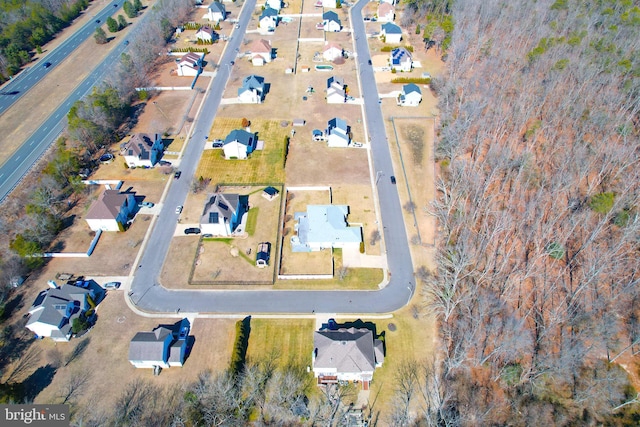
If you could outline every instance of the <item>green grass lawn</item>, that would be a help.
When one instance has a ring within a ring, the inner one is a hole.
[[[254,207],[254,208],[249,209],[247,220],[246,228],[245,231],[247,232],[249,236],[253,236],[255,233],[258,221],[259,208],[258,207]]]
[[[222,150],[205,150],[195,176],[209,178],[215,183],[247,184],[262,183],[284,183],[284,168],[285,138],[288,134],[288,128],[283,128],[278,121],[256,120],[251,122],[251,131],[258,133],[258,139],[265,142],[263,150],[255,151],[245,160],[225,160]],[[241,119],[216,118],[209,139],[224,139],[229,132],[240,127]]]
[[[313,319],[252,319],[249,345],[247,352],[247,359],[256,361],[268,355],[274,354],[278,356],[277,366],[306,366],[311,365],[311,356],[313,349],[313,334],[315,323]]]

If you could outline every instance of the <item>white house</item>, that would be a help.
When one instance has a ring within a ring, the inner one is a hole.
[[[328,11],[322,14],[322,22],[324,32],[339,32],[342,27],[341,22],[339,18],[337,13],[333,11]]]
[[[362,227],[349,226],[346,219],[349,213],[349,207],[345,205],[307,205],[307,212],[294,212],[295,223],[294,228],[296,234],[290,238],[292,252],[311,252],[331,248],[349,248],[357,250],[362,242]]]
[[[347,99],[347,95],[346,86],[341,78],[333,76],[327,80],[327,96],[326,94],[327,103],[332,104],[341,104],[345,103]]]
[[[263,77],[255,75],[251,75],[244,78],[240,88],[238,90],[238,99],[239,103],[252,103],[257,104],[263,102],[265,86]]]
[[[337,8],[338,2],[340,0],[321,0],[321,4],[323,8]]]
[[[331,42],[325,42],[325,45],[323,49],[323,58],[327,61],[331,62],[338,58],[343,58],[343,49],[339,44]]]
[[[379,5],[377,10],[378,22],[393,22],[395,19],[395,10],[394,6],[390,3],[385,2],[381,2]]]
[[[218,36],[212,28],[208,26],[203,26],[197,31],[195,35],[196,39],[200,40],[205,43],[211,43],[218,38]]]
[[[29,310],[29,318],[25,327],[30,330],[38,337],[48,337],[55,341],[68,341],[71,337],[73,320],[84,314],[95,306],[102,298],[104,291],[97,285],[91,287],[90,282],[81,282],[87,284],[87,288],[66,284],[58,288],[51,288],[40,292]]]
[[[387,22],[381,25],[381,33],[380,38],[384,37],[385,43],[391,44],[395,44],[399,43],[402,39],[402,32],[401,28],[397,25],[391,22]]]
[[[274,32],[278,22],[278,11],[270,7],[266,7],[262,12],[259,18],[259,22],[258,27],[262,32],[268,32],[266,33]]]
[[[209,197],[200,219],[200,228],[203,234],[211,234],[215,236],[232,236],[238,229],[242,222],[243,216],[248,210],[248,196],[243,196],[236,194],[217,193]]]
[[[254,66],[261,66],[272,61],[272,53],[273,49],[269,40],[262,39],[258,39],[253,41],[249,46],[250,56],[251,61]]]
[[[422,100],[422,96],[420,88],[416,84],[410,83],[403,86],[402,91],[397,100],[397,105],[404,106],[418,106]]]
[[[349,134],[350,130],[345,120],[338,118],[333,118],[328,122],[328,126],[325,132],[328,147],[341,147],[343,148],[348,146],[350,142],[350,138]]]
[[[276,10],[277,11],[278,11],[283,8],[283,4],[282,0],[266,0],[265,5],[265,7],[268,7]]]
[[[226,17],[226,7],[221,3],[215,0],[208,8],[208,12],[204,17],[210,21],[215,22],[225,21]]]
[[[348,328],[330,329],[324,328],[314,332],[314,348],[312,356],[312,363],[314,375],[318,380],[318,384],[336,383],[340,381],[358,381],[363,383],[363,389],[367,391],[375,369],[382,366],[384,359],[384,344],[381,340],[375,339],[371,330],[363,328],[359,329],[352,327]]]
[[[388,3],[392,5],[394,5],[398,2],[395,0],[380,0],[380,3]]]
[[[189,321],[185,318],[173,325],[165,325],[159,326],[151,332],[139,332],[131,339],[129,350],[129,360],[132,365],[137,368],[168,368],[174,366],[183,366],[186,356],[190,326]]]
[[[223,143],[224,154],[226,159],[244,159],[256,149],[257,141],[256,135],[245,130],[241,129],[237,129],[230,132]]]
[[[201,71],[203,56],[204,58],[204,53],[189,52],[181,57],[178,63],[177,67],[177,72],[178,76],[194,76],[198,75]]]
[[[121,151],[126,163],[129,168],[142,167],[153,167],[159,161],[164,148],[160,134],[155,134],[153,140],[150,135],[143,133],[136,133],[130,137],[130,139],[121,146]]]
[[[392,70],[408,72],[412,70],[412,57],[409,51],[403,47],[399,47],[392,50],[390,54],[390,66]]]
[[[135,212],[137,205],[133,193],[121,193],[117,190],[105,190],[94,203],[86,214],[85,219],[91,229],[95,231],[101,230],[104,231],[123,231],[128,220]]]

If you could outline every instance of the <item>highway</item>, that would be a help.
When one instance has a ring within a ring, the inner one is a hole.
[[[197,165],[231,71],[236,49],[240,47],[242,39],[237,33],[244,34],[257,0],[246,0],[239,19],[239,29],[235,30],[220,61],[220,66],[204,102],[202,112],[194,123],[193,131],[181,162],[182,178],[173,181],[164,201],[165,207],[159,216],[147,242],[128,294],[130,301],[137,309],[152,313],[212,313],[229,314],[276,313],[299,314],[324,313],[383,313],[395,311],[408,303],[415,289],[413,269],[403,218],[402,210],[396,186],[389,179],[394,172],[372,67],[368,66],[360,68],[367,123],[371,140],[371,148],[376,174],[380,176],[377,185],[387,251],[390,280],[385,288],[375,291],[321,291],[239,290],[169,290],[160,285],[158,279],[172,239],[178,217],[175,213],[175,206],[184,204]],[[368,0],[360,0],[351,10],[358,56],[366,65],[369,53],[361,10]]]
[[[0,203],[12,191],[35,163],[50,146],[66,125],[66,115],[73,104],[91,91],[92,87],[98,82],[103,80],[105,72],[116,62],[126,47],[122,41],[91,73],[86,79],[77,86],[74,90],[45,121],[12,155],[0,168]],[[104,23],[107,17],[116,12],[121,5],[121,2],[112,2],[83,27],[40,61],[40,64],[22,72],[19,76],[3,88],[3,92],[20,90],[19,94],[8,96],[0,96],[0,113],[6,110],[21,96],[33,87],[48,72],[65,59],[66,56],[94,33],[96,28]],[[47,68],[42,67],[43,62],[51,62],[51,66]],[[96,23],[97,18],[102,24]]]

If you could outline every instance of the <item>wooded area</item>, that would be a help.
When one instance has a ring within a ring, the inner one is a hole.
[[[640,418],[637,399],[640,301],[638,293],[640,226],[638,214],[639,183],[640,35],[640,9],[628,0],[590,1],[567,0],[507,3],[481,0],[455,1],[452,11],[455,24],[448,53],[446,78],[433,82],[439,95],[441,114],[437,158],[439,162],[438,199],[433,208],[440,228],[436,273],[419,270],[426,287],[425,301],[439,318],[441,363],[419,372],[427,394],[421,418],[440,425],[638,425]]]

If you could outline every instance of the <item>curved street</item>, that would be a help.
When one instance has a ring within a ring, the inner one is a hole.
[[[382,313],[394,311],[406,305],[413,294],[415,287],[412,262],[397,187],[389,181],[394,172],[372,67],[367,64],[370,57],[361,10],[368,0],[361,0],[351,8],[352,23],[357,54],[368,129],[377,185],[389,270],[389,282],[383,289],[375,291],[338,291],[222,290],[169,290],[159,285],[158,277],[167,254],[177,220],[173,207],[184,204],[191,180],[203,151],[206,137],[211,127],[232,67],[236,48],[240,47],[242,37],[232,36],[221,59],[217,73],[211,83],[201,111],[194,124],[190,140],[183,154],[181,165],[183,179],[174,180],[166,194],[163,210],[155,221],[135,272],[128,297],[131,304],[141,311],[153,313],[174,313],[178,312],[201,313],[270,313],[307,314],[316,312],[331,313]],[[239,18],[239,28],[236,33],[244,34],[257,0],[246,0]]]

